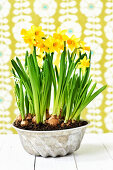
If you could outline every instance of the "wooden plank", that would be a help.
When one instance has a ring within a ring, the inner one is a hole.
[[[35,170],[77,170],[76,165],[75,163],[73,154],[69,155],[68,155],[64,157],[50,158],[52,157],[44,158],[40,157],[36,157],[36,165]]]
[[[0,135],[0,147],[1,145],[0,154],[0,169],[3,170],[16,170],[14,169],[19,170],[34,170],[34,156],[30,155],[24,151],[24,150],[21,145],[20,140],[18,135]]]
[[[113,133],[105,133],[107,134],[103,134],[99,136],[101,141],[102,141],[103,144],[106,150],[110,156],[113,161]]]
[[[83,142],[80,149],[76,152],[75,153],[75,159],[77,163],[78,170],[113,170],[113,161],[107,152],[105,148],[100,139],[99,135],[93,134],[95,135],[91,134],[87,135],[89,134],[85,135],[84,140],[83,138]]]
[[[72,170],[113,170],[113,134],[104,134],[100,135],[92,134],[86,134],[84,138],[80,149],[73,155],[69,155],[65,157],[51,158],[47,158],[37,157],[36,160],[35,170],[59,170],[63,169],[67,170],[71,169]],[[15,170],[21,170],[19,169],[26,170],[34,170],[34,156],[30,155],[24,151],[24,150],[21,145],[18,135],[0,135],[0,169],[6,170],[8,169]]]

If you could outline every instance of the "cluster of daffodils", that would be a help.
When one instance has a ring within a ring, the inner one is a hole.
[[[69,38],[66,34],[67,31],[65,30],[61,30],[59,27],[57,30],[53,35],[54,36],[48,36],[47,38],[42,30],[42,27],[37,27],[33,25],[32,24],[31,29],[27,30],[23,29],[21,31],[21,35],[23,35],[23,40],[24,38],[25,43],[28,43],[30,47],[35,46],[39,48],[41,52],[49,52],[51,53],[56,51],[57,52],[58,52],[64,49],[64,41],[66,41],[69,49],[72,51],[75,49],[81,49],[85,50],[90,51],[90,47],[85,46],[85,42],[80,40],[80,38],[76,38],[75,34],[70,37]]]
[[[85,43],[78,38],[76,38],[74,34],[72,37],[68,37],[65,30],[58,29],[52,36],[45,36],[43,32],[41,27],[32,26],[29,30],[22,29],[21,33],[25,42],[28,43],[33,51],[29,54],[26,50],[25,60],[25,64],[23,65],[17,56],[15,60],[13,59],[11,60],[12,66],[12,72],[15,79],[18,79],[19,82],[15,81],[15,93],[17,104],[20,111],[21,117],[17,120],[21,122],[21,126],[27,126],[32,119],[32,123],[47,123],[53,126],[55,126],[61,122],[62,119],[63,125],[67,123],[80,120],[80,116],[83,109],[99,94],[107,87],[105,86],[101,87],[100,89],[95,92],[96,84],[95,82],[92,86],[92,80],[90,76],[90,70],[91,54],[90,47],[85,46]],[[54,95],[53,108],[52,115],[49,114],[49,111],[51,100],[52,85],[54,90]],[[54,56],[56,56],[56,60],[54,62]],[[90,51],[87,55],[86,50]]]
[[[73,35],[70,37],[66,36],[67,30],[61,30],[59,27],[57,30],[53,35],[54,36],[46,36],[42,30],[42,28],[41,26],[37,27],[33,25],[32,25],[30,29],[29,30],[23,29],[21,30],[21,34],[23,37],[25,43],[29,44],[32,50],[32,48],[34,45],[37,49],[36,53],[37,51],[38,61],[41,68],[41,65],[42,61],[45,56],[45,52],[48,53],[52,53],[57,52],[58,54],[55,62],[53,63],[58,66],[59,62],[59,57],[61,53],[64,49],[64,42],[66,42],[66,48],[67,48],[72,52],[76,50],[76,53],[79,53],[79,51],[85,52],[86,51],[90,51],[90,47],[86,46],[85,47],[85,42],[80,40],[80,38],[78,38],[74,35]],[[89,67],[89,59],[88,61],[85,57],[84,59],[80,61],[79,66],[79,68],[83,68],[84,69],[85,67]]]

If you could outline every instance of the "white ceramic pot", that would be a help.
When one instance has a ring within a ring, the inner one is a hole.
[[[62,130],[44,131],[33,131],[20,129],[13,126],[16,130],[18,133],[22,144],[25,150],[29,153],[33,155],[39,156],[40,155],[43,157],[51,156],[52,157],[60,156],[64,156],[75,151],[79,149],[81,142],[85,132],[86,128],[88,125],[89,124],[76,128]]]

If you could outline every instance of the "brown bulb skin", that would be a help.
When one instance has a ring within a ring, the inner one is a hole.
[[[23,127],[28,126],[28,121],[26,120],[22,120],[21,123],[22,128]]]
[[[27,116],[26,115],[26,120],[31,120],[32,118],[31,114],[29,112]]]
[[[22,119],[21,115],[18,115],[16,119],[17,121],[21,122],[22,120]]]
[[[53,126],[57,126],[59,124],[59,120],[56,116],[52,115],[46,122],[51,125]]]
[[[36,123],[36,117],[35,115],[32,119],[32,123]]]

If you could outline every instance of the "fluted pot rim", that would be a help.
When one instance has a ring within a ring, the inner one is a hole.
[[[58,132],[57,133],[61,132],[65,132],[68,131],[81,129],[85,127],[89,126],[90,122],[87,120],[81,119],[81,121],[86,121],[87,123],[87,124],[79,127],[67,129],[59,130],[53,130],[45,131],[41,131],[31,130],[21,129],[17,127],[15,127],[12,123],[12,127],[18,131],[19,130],[20,131],[34,133],[52,133],[56,132],[54,133]]]

